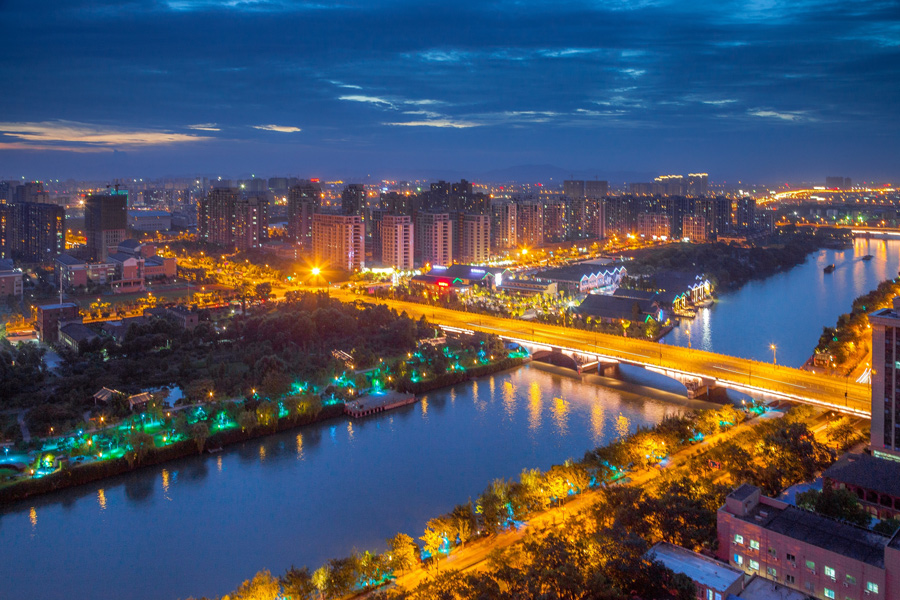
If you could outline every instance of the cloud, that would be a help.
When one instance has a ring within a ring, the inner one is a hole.
[[[294,133],[302,131],[302,129],[297,127],[289,126],[284,126],[272,124],[266,124],[260,125],[251,126],[255,129],[267,131],[279,132],[284,133]]]
[[[805,115],[805,111],[779,111],[759,109],[748,110],[749,115],[761,118],[775,119],[783,121],[794,122],[804,120],[810,120]]]
[[[338,98],[340,100],[367,103],[384,106],[394,107],[394,103],[383,98],[363,95],[345,95]]]
[[[423,127],[446,128],[460,129],[471,128],[480,126],[480,124],[472,121],[456,120],[449,118],[440,118],[436,119],[402,122],[394,122],[384,123],[384,125],[392,126],[413,127]]]
[[[188,129],[203,131],[221,131],[221,130],[216,123],[203,123],[199,124],[187,125]]]
[[[28,142],[34,142],[45,145],[50,144],[52,148],[61,150],[90,147],[102,148],[159,146],[204,140],[202,136],[155,130],[120,129],[113,127],[59,120],[59,121],[23,122],[0,122],[0,134]],[[29,147],[36,148],[37,144]]]

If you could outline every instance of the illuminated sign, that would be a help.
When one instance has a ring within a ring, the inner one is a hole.
[[[437,283],[439,287],[449,287],[449,283],[445,281],[441,281]]]
[[[473,273],[484,274],[485,272],[485,270],[481,269],[471,269],[472,274]]]

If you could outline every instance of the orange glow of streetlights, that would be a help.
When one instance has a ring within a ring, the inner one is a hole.
[[[321,271],[319,267],[313,267],[311,270],[312,275],[317,276],[321,273]]]
[[[774,344],[770,344],[770,348],[773,352],[773,366],[777,366],[776,356],[777,346]]]

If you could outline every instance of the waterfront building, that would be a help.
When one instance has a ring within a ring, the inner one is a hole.
[[[328,214],[321,213],[313,215],[313,250],[317,265],[324,267],[340,268],[351,272],[361,270],[365,265],[364,231],[362,217],[358,215]]]
[[[872,376],[871,437],[871,450],[876,457],[900,460],[900,297],[893,299],[893,306],[875,311],[869,315],[869,321],[872,327]]]
[[[620,263],[610,261],[604,264],[592,261],[545,270],[538,273],[535,278],[542,281],[547,281],[556,283],[561,291],[565,291],[569,295],[589,293],[596,290],[611,294],[620,285],[622,280],[627,274],[626,268]]]
[[[832,519],[762,495],[757,487],[745,484],[728,494],[724,505],[717,512],[718,557],[733,567],[802,592],[813,598],[824,600],[872,600],[900,598],[900,539],[896,536],[885,536],[867,529]]]
[[[446,266],[452,264],[453,232],[453,224],[449,213],[442,213],[420,212],[416,216],[414,236],[415,260],[419,265],[441,265]]]
[[[127,237],[127,192],[116,191],[105,194],[90,194],[85,200],[85,224],[88,252],[91,260],[104,260],[108,257],[111,247],[115,247]]]
[[[381,247],[381,261],[384,266],[388,266],[401,271],[411,271],[414,267],[414,226],[410,217],[405,215],[384,215],[380,221]]]

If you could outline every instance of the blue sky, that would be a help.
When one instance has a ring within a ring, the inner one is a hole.
[[[156,176],[201,173],[246,173],[355,178],[479,173],[519,165],[548,165],[600,174],[708,171],[714,180],[816,180],[830,174],[882,179],[897,177],[900,119],[900,3],[875,0],[840,2],[797,0],[717,1],[607,0],[409,2],[405,0],[225,0],[88,1],[84,0],[0,0],[4,37],[0,61],[0,176],[55,177]]]

